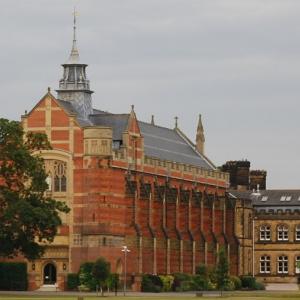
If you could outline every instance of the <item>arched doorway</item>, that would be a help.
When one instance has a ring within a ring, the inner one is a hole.
[[[50,263],[49,263],[45,265],[44,270],[44,284],[52,285],[56,283],[56,268],[54,264]]]

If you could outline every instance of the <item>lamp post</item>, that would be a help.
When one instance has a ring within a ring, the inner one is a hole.
[[[124,297],[126,294],[126,279],[127,269],[126,271],[127,267],[127,253],[131,252],[130,251],[127,246],[123,246],[121,251],[124,252],[124,288],[123,293],[124,291]]]

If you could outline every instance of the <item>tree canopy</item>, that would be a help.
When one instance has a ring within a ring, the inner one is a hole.
[[[61,225],[60,212],[68,213],[69,209],[65,203],[53,199],[47,196],[46,193],[48,186],[46,182],[47,175],[45,171],[43,158],[36,154],[39,150],[52,149],[46,135],[41,133],[34,133],[30,132],[25,135],[22,127],[19,122],[6,120],[0,118],[0,256],[5,257],[12,257],[21,254],[30,259],[35,259],[41,256],[45,249],[46,244],[52,242],[57,232],[58,225]]]
[[[216,270],[217,286],[219,289],[223,290],[228,282],[229,280],[229,265],[227,256],[224,248],[222,247],[219,252],[218,255],[218,261]]]

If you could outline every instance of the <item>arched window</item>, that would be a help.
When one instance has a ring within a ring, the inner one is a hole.
[[[260,273],[270,273],[270,256],[265,255],[260,257]]]
[[[295,272],[296,274],[300,274],[300,256],[298,255],[299,256],[295,256]]]
[[[295,239],[296,241],[300,241],[300,225],[296,225],[295,232]]]
[[[288,241],[288,227],[285,225],[279,225],[277,228],[277,240],[280,241]]]
[[[260,226],[260,240],[263,241],[270,241],[271,239],[271,229],[269,225],[264,225]]]
[[[277,258],[277,272],[280,274],[288,274],[288,257],[283,255]]]
[[[55,161],[54,164],[54,192],[65,192],[66,190],[66,163],[58,161]]]

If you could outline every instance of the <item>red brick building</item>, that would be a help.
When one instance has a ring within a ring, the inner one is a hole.
[[[74,37],[72,50],[68,62],[63,64],[64,72],[55,98],[49,91],[22,120],[25,131],[43,132],[47,134],[54,150],[42,152],[49,178],[49,192],[55,198],[66,202],[72,210],[67,216],[62,216],[63,224],[53,244],[49,246],[43,258],[28,264],[30,290],[38,289],[41,285],[58,283],[60,289],[64,289],[67,272],[77,272],[81,263],[96,260],[100,255],[109,260],[113,272],[123,273],[123,257],[122,246],[127,245],[129,249],[127,274],[132,282],[134,288],[138,289],[141,273],[168,274],[178,272],[195,273],[195,267],[201,263],[213,266],[216,262],[216,254],[220,246],[224,246],[228,251],[231,273],[239,274],[239,241],[235,234],[235,202],[226,198],[226,192],[229,182],[229,175],[216,169],[214,165],[204,154],[204,133],[200,117],[196,135],[196,144],[190,141],[179,128],[176,121],[175,128],[171,129],[155,125],[153,118],[151,123],[139,121],[132,106],[130,113],[120,114],[107,113],[92,107],[92,95],[86,75],[86,65],[79,61],[74,27]]]

